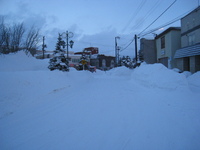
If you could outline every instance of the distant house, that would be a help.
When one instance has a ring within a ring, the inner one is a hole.
[[[177,61],[177,68],[178,68],[183,71],[189,71],[193,73],[197,71],[200,71],[200,6],[198,6],[198,7],[181,19],[181,48],[177,50],[175,55],[174,57]]]
[[[176,67],[176,59],[175,61],[174,57],[176,50],[180,48],[181,46],[181,28],[179,27],[171,27],[169,28],[160,34],[156,36],[155,40],[156,40],[157,58],[157,62],[161,63],[167,67],[171,69]]]
[[[97,69],[103,70],[107,70],[111,69],[115,67],[115,57],[111,56],[99,55],[93,55],[90,59],[90,65],[92,66],[96,66]]]
[[[157,62],[156,47],[155,40],[153,39],[148,39],[142,38],[140,41],[140,47],[139,56],[141,61],[145,61],[148,64],[153,64]]]
[[[69,55],[69,59],[68,57],[69,63],[70,68],[71,67],[75,67],[79,65],[80,64],[80,60],[82,56],[83,55],[76,55],[73,54]]]
[[[54,52],[52,51],[44,51],[44,56],[43,55],[43,51],[41,50],[36,50],[36,54],[33,56],[38,59],[43,59],[43,56],[45,60],[47,58],[52,58],[54,54]]]
[[[75,55],[79,54],[83,55],[81,54],[89,55],[98,54],[99,52],[98,47],[86,47],[88,48],[83,48],[85,49],[81,52],[78,52],[74,53]]]

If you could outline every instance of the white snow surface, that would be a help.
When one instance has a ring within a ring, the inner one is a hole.
[[[97,70],[97,72],[93,73],[86,71],[80,71],[70,68],[70,72],[52,71],[47,70],[49,60],[38,60],[32,57],[28,57],[23,52],[19,52],[18,54],[0,55],[0,122],[0,149],[3,150],[200,150],[200,72],[187,76],[168,69],[160,64],[152,64],[154,65],[143,64],[139,67],[133,70],[122,67],[116,68],[106,72]]]

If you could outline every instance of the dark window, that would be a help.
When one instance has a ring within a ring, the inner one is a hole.
[[[189,57],[185,57],[184,59],[183,57],[183,65],[184,71],[190,71],[190,58]]]
[[[164,36],[162,37],[161,38],[161,49],[165,48],[165,36]]]

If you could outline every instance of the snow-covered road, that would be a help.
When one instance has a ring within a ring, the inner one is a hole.
[[[179,74],[162,66],[161,64],[149,65],[144,64],[138,68],[132,70],[122,67],[105,72],[99,71],[92,73],[85,71],[77,71],[73,69],[68,72],[55,71],[51,72],[46,68],[48,62],[44,61],[39,62],[33,58],[28,58],[21,53],[14,55],[10,55],[4,58],[0,58],[0,62],[9,67],[0,67],[0,78],[1,82],[0,89],[0,149],[5,150],[36,150],[34,149],[49,150],[78,150],[82,149],[91,150],[167,150],[171,149],[176,150],[183,149],[200,150],[200,115],[200,83],[200,76],[199,72],[187,78],[184,74]],[[20,55],[21,61],[20,65],[13,67],[12,60]],[[23,66],[24,59],[30,63]]]

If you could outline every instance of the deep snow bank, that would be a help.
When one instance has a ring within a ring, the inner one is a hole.
[[[195,86],[200,87],[200,71],[198,72],[197,72],[190,76],[188,78],[189,83]]]
[[[135,69],[132,74],[133,82],[138,82],[138,83],[148,87],[159,88],[169,89],[173,90],[174,89],[178,89],[188,87],[188,84],[186,76],[184,74],[180,74],[176,72],[165,67],[164,65],[160,64],[147,64],[143,63],[145,64],[141,64],[141,66]]]
[[[48,59],[42,60],[36,59],[36,58],[31,56],[27,56],[24,51],[20,51],[17,53],[11,53],[7,55],[0,55],[0,71],[32,71],[43,70],[47,70],[48,64]]]
[[[125,67],[118,67],[108,71],[103,71],[97,70],[97,72],[92,74],[90,72],[84,71],[76,71],[75,69],[71,68],[69,73],[66,73],[74,79],[79,80],[80,80],[85,77],[90,78],[96,77],[105,78],[103,77],[110,78],[126,78],[131,80],[131,82],[136,82],[146,87],[157,88],[172,89],[170,90],[176,89],[180,89],[185,88],[191,86],[196,88],[196,90],[199,90],[200,86],[200,73],[198,72],[190,76],[188,72],[186,76],[184,73],[181,74],[165,67],[164,65],[160,64],[147,64],[143,63],[140,67],[138,67],[133,70],[129,69]],[[20,71],[40,71],[38,70],[48,71],[49,60],[47,59],[43,60],[39,60],[31,56],[27,56],[24,51],[20,51],[19,53],[6,55],[0,55],[0,70],[1,72]]]

